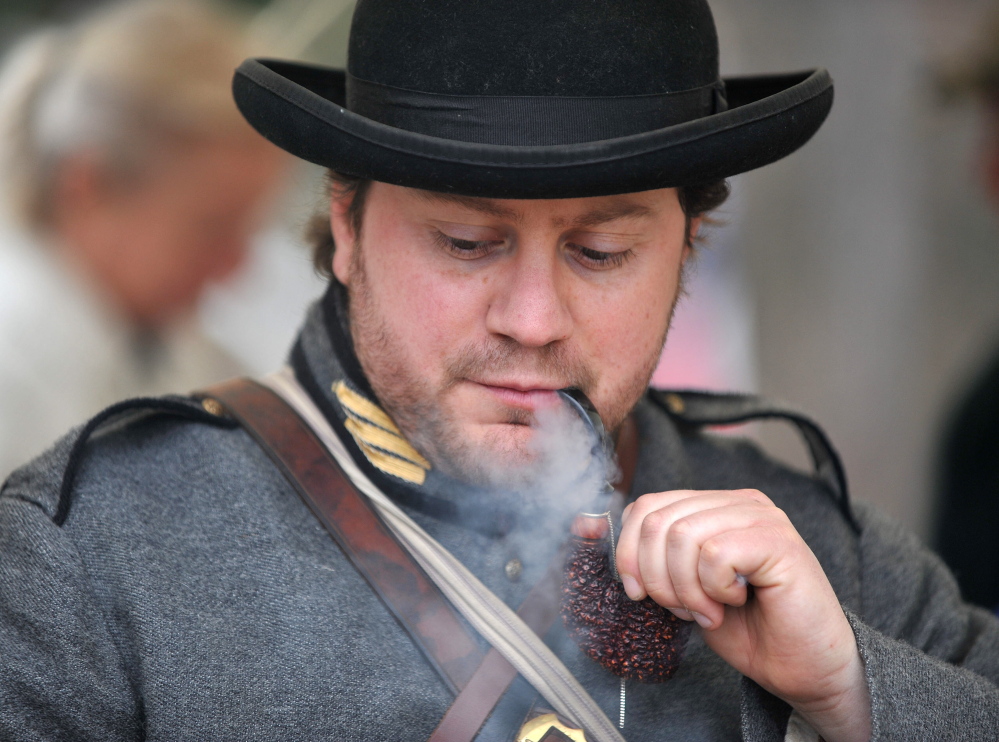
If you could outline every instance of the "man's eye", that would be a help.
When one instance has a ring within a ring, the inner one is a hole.
[[[438,231],[435,235],[435,240],[439,246],[456,256],[463,258],[477,257],[486,253],[492,247],[499,243],[488,241],[480,241],[466,240],[450,236]]]
[[[619,267],[625,263],[632,255],[632,251],[628,250],[617,252],[604,252],[591,249],[580,245],[570,244],[569,248],[575,252],[577,260],[587,267],[598,269],[607,269]]]

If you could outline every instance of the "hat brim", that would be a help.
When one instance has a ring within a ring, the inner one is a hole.
[[[277,146],[303,159],[347,174],[414,188],[490,198],[568,198],[607,195],[707,183],[761,167],[785,157],[806,143],[826,119],[833,101],[833,81],[824,69],[788,74],[726,79],[729,110],[700,119],[615,139],[554,146],[518,146],[481,144],[437,138],[381,124],[345,109],[345,73],[340,70],[279,60],[247,60],[236,71],[232,87],[238,108],[254,128]]]

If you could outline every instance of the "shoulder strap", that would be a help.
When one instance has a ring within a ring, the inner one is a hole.
[[[839,456],[824,432],[813,420],[796,410],[773,403],[759,396],[745,394],[663,390],[649,389],[650,397],[683,427],[696,427],[738,424],[758,420],[784,420],[795,426],[809,450],[817,478],[827,487],[847,522],[857,533],[860,529],[851,510],[845,471]]]
[[[201,393],[206,410],[234,417],[269,455],[323,525],[448,684],[458,696],[430,738],[432,742],[467,742],[473,739],[516,676],[517,671],[494,647],[484,656],[445,596],[398,540],[341,469],[337,462],[309,427],[281,397],[267,387],[247,379],[235,379]],[[557,596],[561,571],[559,559],[532,590],[517,613],[538,636],[546,634],[558,614]]]
[[[480,729],[516,677],[518,671],[494,646],[489,651],[468,683],[455,700],[427,742],[461,742],[473,740]],[[559,594],[561,578],[560,562],[556,560],[545,576],[535,585],[516,613],[539,636],[544,636],[558,615],[558,605],[553,596]]]
[[[354,487],[333,458],[304,421],[272,390],[249,379],[234,379],[204,391],[206,408],[231,415],[243,426],[270,457],[386,606],[412,638],[431,664],[455,693],[465,687],[484,654],[450,604],[411,556],[398,542],[383,521]]]

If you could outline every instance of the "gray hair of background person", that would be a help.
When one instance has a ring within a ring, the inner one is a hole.
[[[248,136],[251,132],[232,103],[228,90],[233,70],[246,55],[237,23],[207,5],[189,0],[139,0],[111,6],[77,24],[65,28],[39,31],[25,38],[10,53],[0,76],[0,168],[12,219],[31,230],[43,230],[50,222],[58,164],[68,155],[85,152],[99,159],[107,175],[126,181],[141,174],[151,152],[170,140],[216,136]]]

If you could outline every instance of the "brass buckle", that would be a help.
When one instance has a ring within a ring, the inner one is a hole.
[[[561,722],[556,714],[548,713],[531,719],[522,726],[517,737],[517,742],[587,742],[582,730],[570,727]]]

